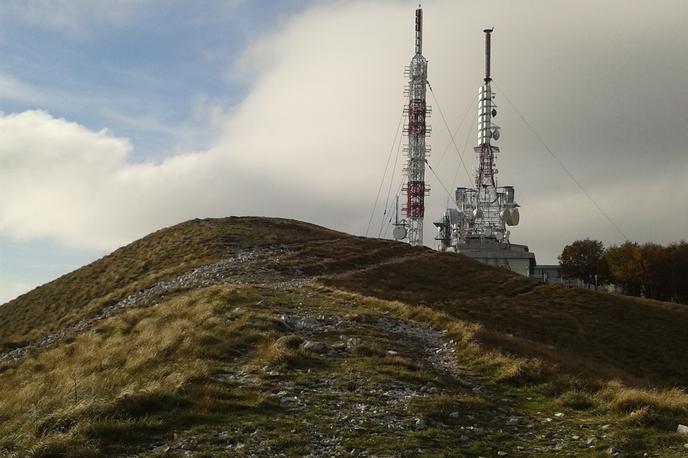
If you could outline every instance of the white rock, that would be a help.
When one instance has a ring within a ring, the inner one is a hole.
[[[688,426],[681,424],[679,424],[677,428],[677,433],[685,435],[688,435]]]

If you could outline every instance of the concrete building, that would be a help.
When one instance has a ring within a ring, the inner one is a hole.
[[[539,278],[546,282],[551,283],[565,283],[562,275],[561,266],[557,264],[555,265],[536,265],[534,268],[533,277]]]
[[[536,268],[536,262],[534,253],[530,252],[527,246],[513,244],[507,247],[502,244],[483,241],[472,241],[457,246],[457,252],[475,259],[485,264],[506,268],[527,277],[535,276]]]

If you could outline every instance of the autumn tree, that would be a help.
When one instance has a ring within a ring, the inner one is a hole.
[[[604,248],[602,242],[589,239],[575,241],[569,245],[565,246],[561,254],[558,258],[562,269],[563,277],[579,279],[589,285],[606,282],[606,275],[607,269],[603,258]]]
[[[627,241],[620,245],[608,247],[605,251],[603,257],[609,269],[611,282],[621,286],[626,294],[640,296],[642,289],[642,272],[643,268],[640,249],[638,243]]]

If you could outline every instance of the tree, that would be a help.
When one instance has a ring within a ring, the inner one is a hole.
[[[639,247],[640,258],[642,267],[641,272],[641,281],[643,296],[664,301],[671,300],[674,295],[675,283],[672,274],[676,266],[672,266],[671,259],[671,248],[662,246],[655,243],[645,243]]]
[[[681,241],[682,242],[672,244],[667,247],[668,252],[667,256],[670,267],[669,277],[668,281],[671,285],[671,295],[670,299],[684,304],[688,304],[688,243]]]
[[[564,247],[562,254],[558,257],[562,270],[563,277],[579,279],[588,285],[605,283],[607,279],[605,275],[607,271],[605,262],[603,259],[604,247],[601,241],[587,239],[576,241]]]
[[[611,246],[604,251],[603,257],[609,269],[611,281],[623,287],[625,293],[631,295],[640,296],[642,289],[642,275],[643,267],[641,259],[640,248],[638,244],[634,242],[627,241],[619,246]]]

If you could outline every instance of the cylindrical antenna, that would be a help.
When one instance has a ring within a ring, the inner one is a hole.
[[[491,34],[495,28],[491,28],[489,29],[484,29],[485,37],[485,77],[484,79],[485,83],[489,83],[491,80],[490,62],[491,60]]]
[[[415,51],[417,55],[422,54],[422,35],[423,15],[422,8],[419,7],[416,11],[415,28],[416,33],[415,36]]]

